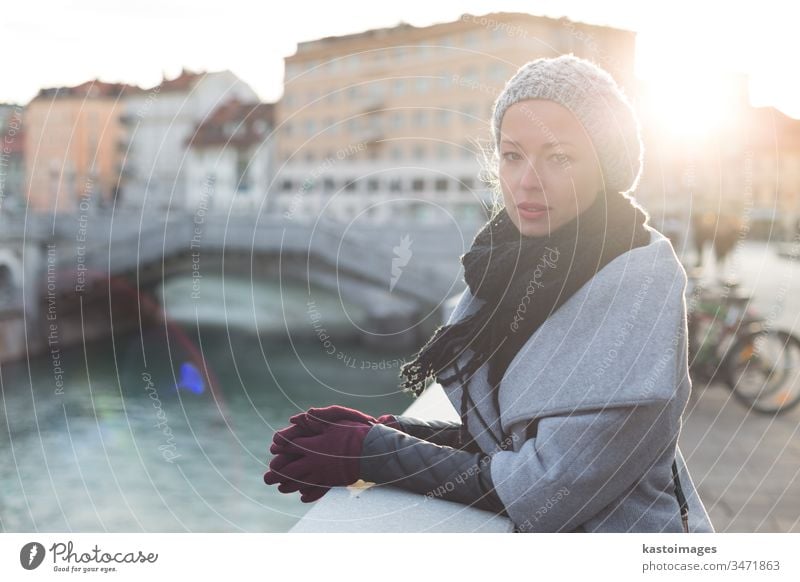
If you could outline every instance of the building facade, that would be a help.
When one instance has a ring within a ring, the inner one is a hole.
[[[633,88],[634,32],[517,13],[496,13],[483,16],[463,15],[458,21],[423,27],[401,26],[299,43],[296,53],[285,59],[284,93],[276,106],[277,156],[278,166],[271,208],[287,218],[310,220],[322,214],[340,222],[363,216],[378,221],[406,218],[433,222],[483,217],[492,197],[480,176],[490,135],[489,124],[494,100],[517,68],[534,58],[570,53],[602,63],[630,92]]]
[[[127,96],[140,90],[128,85],[93,80],[74,87],[42,89],[26,107],[23,121],[25,129],[24,151],[27,201],[32,211],[55,212],[74,212],[82,201],[93,206],[103,206],[112,202],[118,191],[122,157],[117,146],[122,134],[120,119]]]
[[[235,97],[221,105],[206,119],[198,125],[186,143],[187,151],[186,174],[187,206],[190,211],[196,212],[202,209],[220,213],[265,211],[274,170],[274,104],[241,101]]]
[[[121,205],[128,208],[162,211],[167,208],[184,208],[190,195],[187,189],[187,144],[198,125],[206,119],[223,103],[233,97],[248,102],[257,101],[258,97],[252,88],[230,71],[210,72],[195,72],[184,69],[176,78],[168,79],[149,89],[143,90],[126,101],[123,120],[124,131],[118,142],[118,149],[123,154]]]

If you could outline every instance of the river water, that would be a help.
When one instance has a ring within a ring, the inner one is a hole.
[[[286,532],[312,505],[300,503],[298,493],[282,494],[261,479],[270,457],[268,448],[274,431],[287,425],[289,416],[309,407],[337,404],[358,408],[369,413],[402,412],[412,400],[398,391],[400,362],[409,355],[338,344],[334,355],[313,335],[266,339],[253,330],[215,325],[193,326],[185,322],[85,344],[60,351],[63,378],[58,380],[50,354],[1,366],[2,402],[0,418],[0,531],[74,531],[149,532],[210,531]]]

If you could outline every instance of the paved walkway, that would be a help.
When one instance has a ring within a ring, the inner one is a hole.
[[[680,444],[694,480],[717,532],[800,532],[800,407],[784,415],[772,417],[750,412],[732,397],[725,385],[714,384],[704,388],[702,384],[695,384],[693,394],[686,410]],[[766,315],[775,313],[775,326],[800,333],[800,262],[781,258],[765,243],[746,243],[738,251],[730,268],[738,275],[743,287],[755,292],[754,304]]]

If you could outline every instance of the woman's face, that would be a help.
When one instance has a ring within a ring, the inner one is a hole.
[[[546,236],[573,218],[591,205],[602,188],[601,171],[593,145],[582,125],[570,110],[552,100],[531,99],[515,103],[506,110],[501,123],[499,174],[506,210],[512,221],[523,236]]]

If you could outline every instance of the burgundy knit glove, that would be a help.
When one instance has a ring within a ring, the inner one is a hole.
[[[266,484],[278,484],[278,490],[282,493],[291,493],[297,491],[301,492],[301,502],[308,503],[318,500],[328,492],[331,487],[324,487],[298,481],[282,476],[282,468],[287,464],[300,458],[300,455],[280,454],[274,457],[269,465],[269,470],[264,476],[264,480]]]
[[[270,484],[278,483],[278,490],[284,493],[301,492],[301,502],[314,502],[326,494],[330,487],[315,485],[308,482],[295,480],[286,475],[282,470],[287,464],[300,459],[302,455],[289,452],[294,449],[289,445],[298,437],[318,435],[328,426],[338,424],[342,421],[356,421],[369,426],[373,423],[385,424],[401,431],[399,423],[394,415],[386,414],[376,418],[351,408],[334,405],[321,408],[310,408],[306,412],[295,415],[290,418],[291,425],[276,432],[269,452],[276,455],[269,464],[270,470],[264,476],[265,483]]]
[[[311,485],[330,487],[350,485],[360,479],[360,457],[364,439],[373,425],[347,420],[325,426],[320,432],[315,429],[309,436],[297,436],[281,444],[274,442],[271,450],[279,455],[270,465],[270,470],[264,476],[265,483],[272,484],[288,480]],[[282,434],[293,434],[292,427],[287,427]],[[284,488],[289,490],[297,484],[287,483]],[[279,465],[279,469],[273,469],[273,463]],[[275,440],[281,439],[276,432]]]
[[[318,429],[312,428],[312,424],[334,424],[345,420],[350,421],[361,422],[365,424],[385,424],[400,431],[400,427],[395,416],[390,414],[385,414],[377,418],[368,415],[355,409],[336,405],[319,408],[311,408],[304,412],[290,417],[290,422],[296,425],[304,427],[310,432],[317,432]]]

